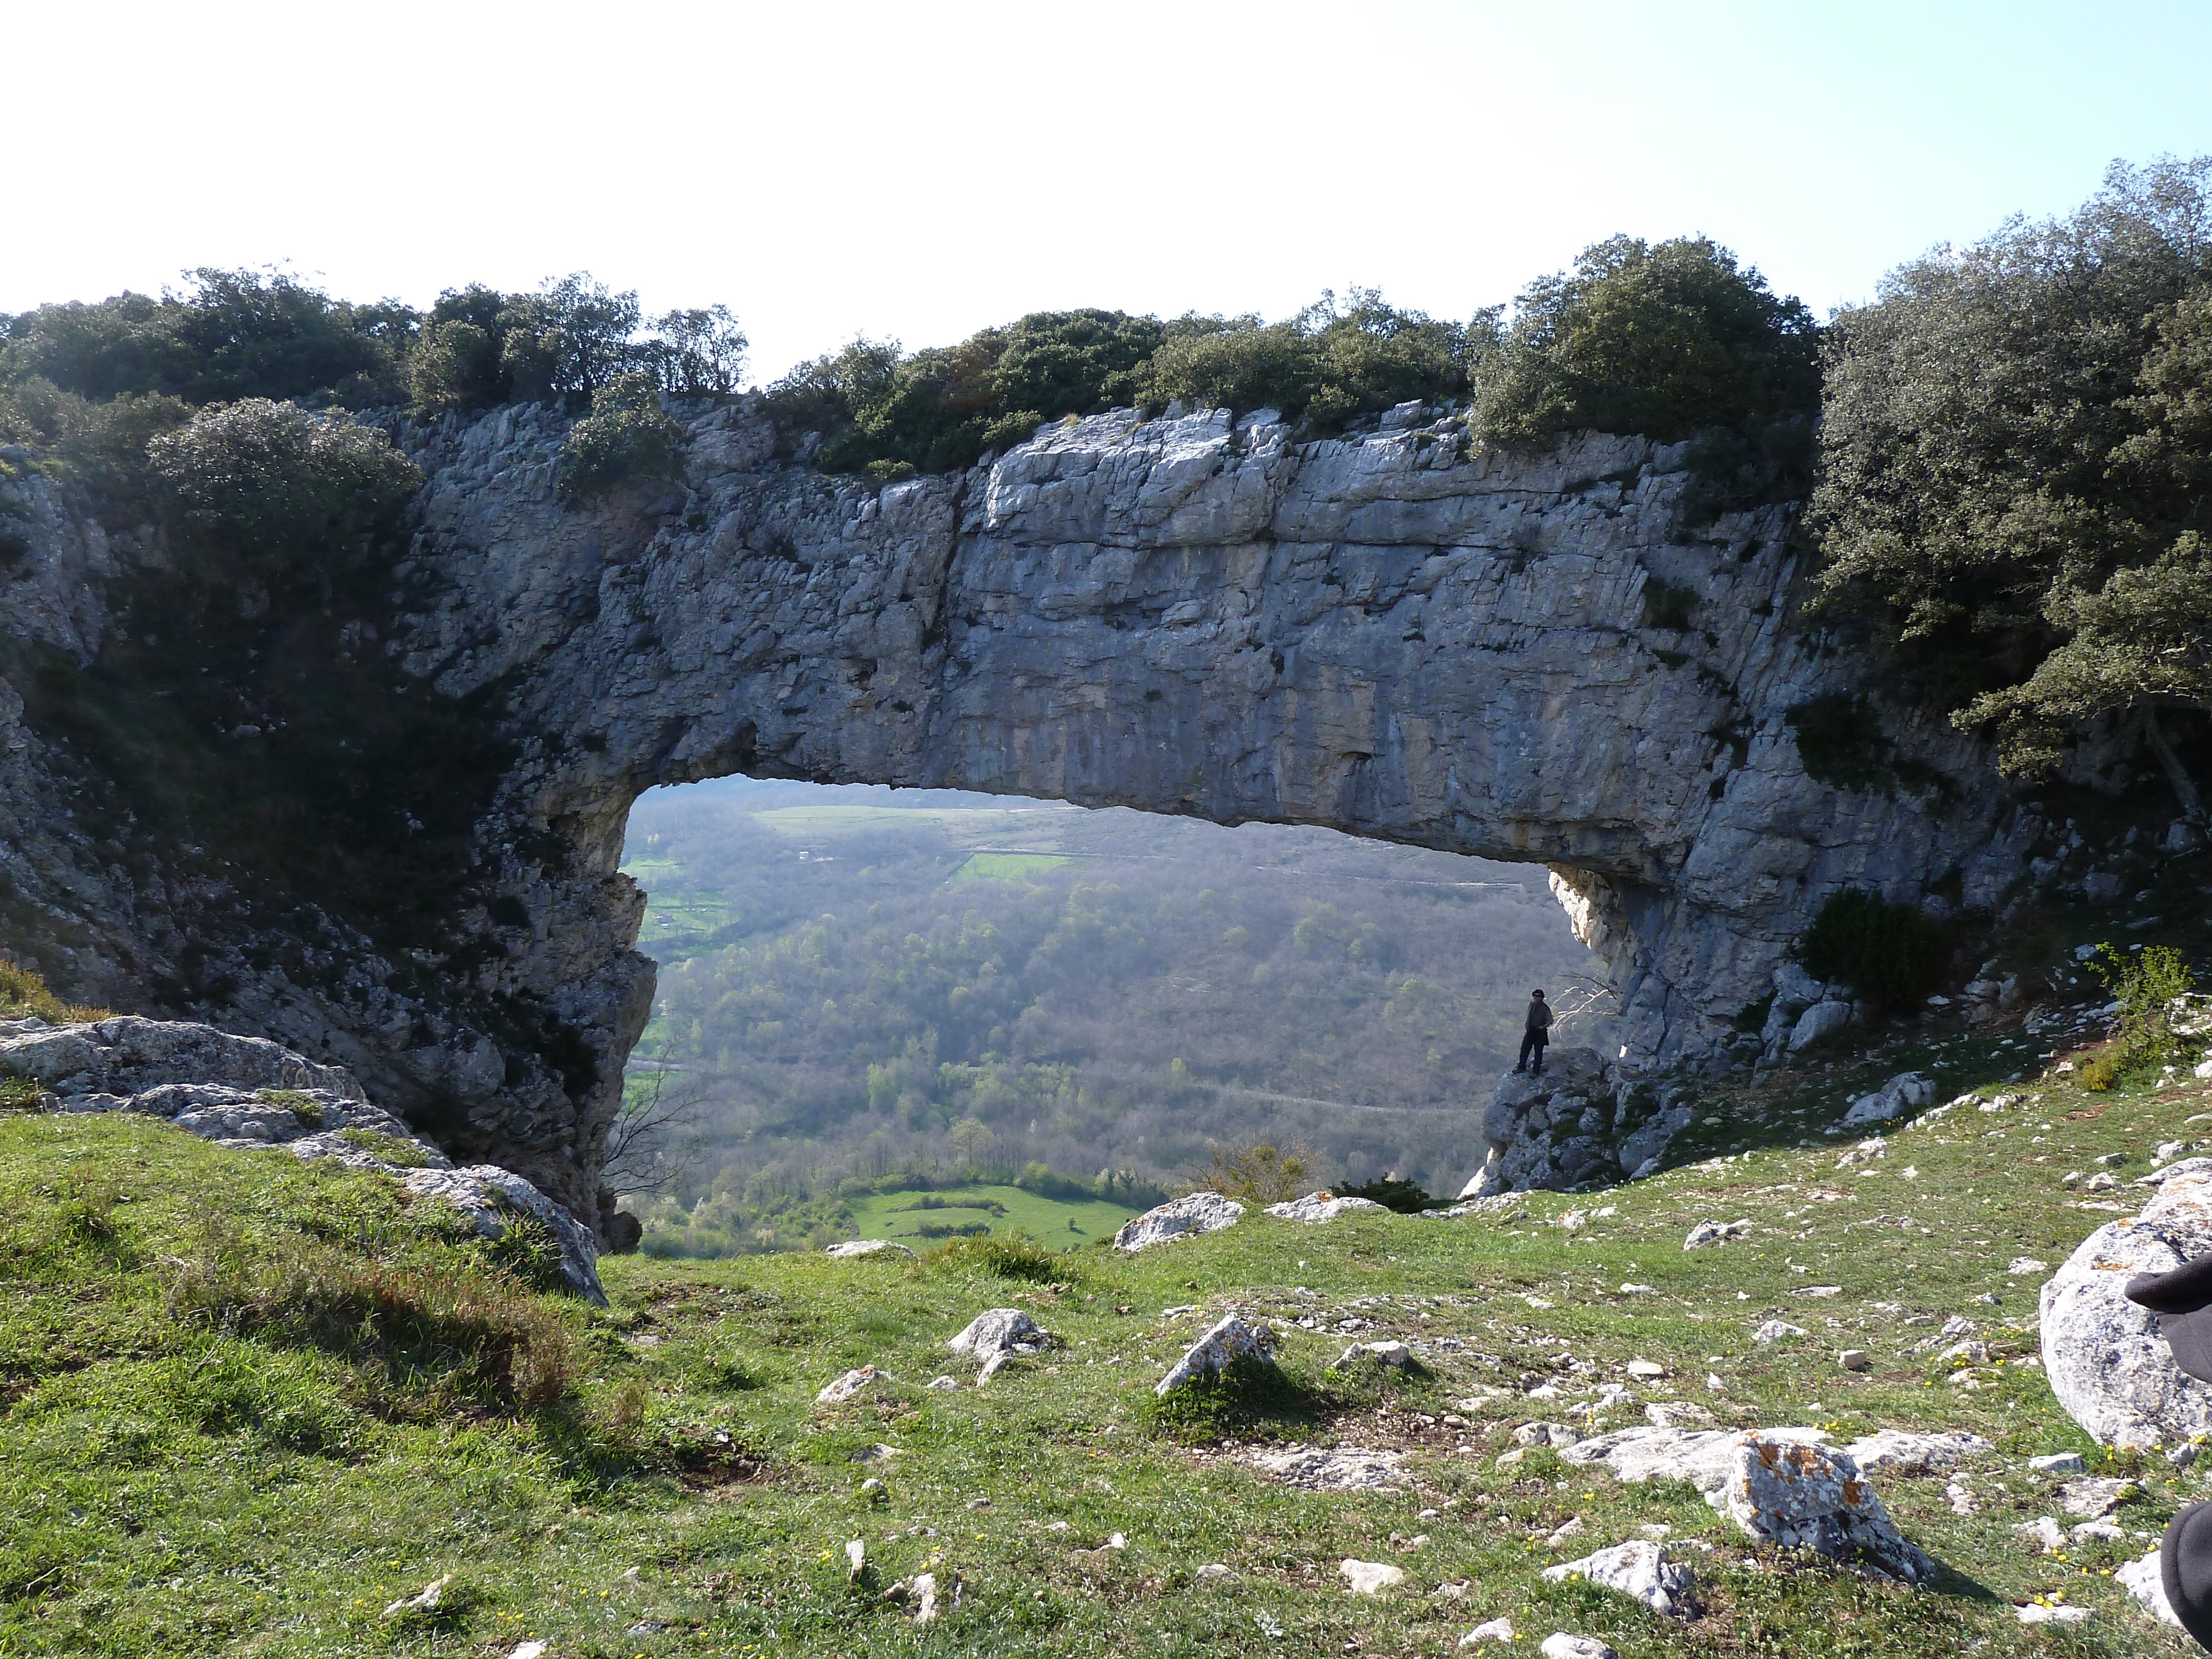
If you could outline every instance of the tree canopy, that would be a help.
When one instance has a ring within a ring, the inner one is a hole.
[[[2203,536],[2212,528],[2212,159],[2111,169],[2100,190],[2075,214],[2043,222],[2014,220],[1971,248],[1942,248],[1893,272],[1874,304],[1840,313],[1831,331],[1814,524],[1825,553],[1818,595],[1833,612],[1864,620],[1966,726],[1993,726],[2007,770],[2047,774],[2086,721],[2109,715],[2134,722],[2166,766],[2188,811],[2197,793],[2159,714],[2212,706],[2202,620],[2212,608]]]

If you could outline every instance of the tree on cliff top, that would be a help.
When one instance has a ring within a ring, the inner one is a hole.
[[[2005,769],[2030,776],[2051,771],[2082,723],[2103,716],[2131,720],[2166,768],[2186,811],[2198,811],[2196,790],[2160,714],[2212,706],[2212,566],[2203,541],[2212,525],[2212,164],[2210,158],[2132,169],[2115,163],[2098,193],[2070,216],[2037,224],[2016,220],[1966,250],[1940,248],[1886,277],[1876,304],[1841,313],[1832,329],[1814,524],[1823,542],[1822,604],[1867,623],[1964,726],[1993,726]]]
[[[1680,238],[1654,245],[1619,235],[1583,251],[1572,271],[1538,278],[1520,295],[1510,325],[1479,374],[1471,421],[1476,436],[1510,447],[1540,447],[1571,430],[1589,429],[1675,441],[1720,429],[1743,431],[1811,417],[1819,397],[1818,327],[1809,310],[1794,297],[1776,297],[1755,268],[1740,267],[1735,254],[1705,238]]]

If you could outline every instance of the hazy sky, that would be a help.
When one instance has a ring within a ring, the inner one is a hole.
[[[1030,310],[1079,306],[1286,314],[1327,287],[1379,286],[1397,303],[1463,316],[1610,233],[1712,234],[1820,309],[1869,295],[1883,270],[1942,240],[1971,240],[2012,213],[2062,211],[2093,190],[2107,161],[2212,152],[2212,3],[77,3],[12,9],[0,36],[10,68],[0,123],[9,161],[0,307],[160,287],[189,265],[287,263],[345,295],[427,301],[469,279],[517,289],[581,267],[659,307],[727,302],[752,336],[757,379],[862,332],[928,345]]]

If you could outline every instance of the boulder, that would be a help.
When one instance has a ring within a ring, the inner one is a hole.
[[[1330,1222],[1342,1215],[1357,1210],[1381,1210],[1386,1207],[1373,1200],[1357,1197],[1335,1197],[1326,1191],[1318,1191],[1298,1199],[1267,1206],[1265,1213],[1279,1218],[1313,1224]]]
[[[2175,1443],[2212,1432],[2212,1386],[2181,1372],[2158,1331],[2158,1316],[2125,1298],[2122,1287],[2134,1273],[2166,1272],[2212,1252],[2212,1179],[2192,1173],[2166,1180],[2137,1216],[2109,1223],[2091,1233],[2043,1286],[2039,1302],[2041,1357],[2051,1387],[2066,1413],[2102,1445],[2146,1448]]]
[[[1331,1366],[1332,1370],[1347,1370],[1363,1363],[1378,1364],[1403,1370],[1413,1364],[1414,1357],[1410,1347],[1402,1342],[1391,1340],[1363,1343],[1355,1343],[1346,1347]]]
[[[1164,1396],[1172,1389],[1201,1376],[1218,1375],[1239,1360],[1273,1364],[1277,1339],[1273,1329],[1263,1324],[1253,1325],[1237,1315],[1228,1316],[1194,1342],[1156,1386],[1156,1395]]]
[[[1125,1224],[1115,1236],[1115,1249],[1129,1253],[1233,1225],[1245,1211],[1243,1204],[1215,1192],[1199,1191],[1156,1207]]]
[[[825,1254],[834,1259],[852,1259],[884,1254],[894,1254],[911,1258],[915,1254],[911,1249],[893,1241],[871,1239],[844,1242],[827,1248]]]
[[[1726,1429],[1705,1430],[1662,1426],[1630,1428],[1595,1436],[1563,1448],[1561,1456],[1573,1465],[1601,1464],[1624,1483],[1636,1484],[1650,1479],[1686,1480],[1703,1492],[1717,1491],[1733,1467],[1738,1431]],[[1793,1427],[1760,1431],[1765,1438],[1787,1443],[1819,1444],[1827,1437],[1824,1430]]]
[[[1048,1346],[1052,1339],[1023,1310],[1004,1308],[990,1310],[979,1316],[945,1344],[951,1351],[975,1358],[981,1368],[979,1382],[987,1382],[1002,1370],[1012,1357],[1036,1354]]]
[[[1808,1007],[1794,1024],[1786,1040],[1786,1051],[1795,1054],[1845,1029],[1853,1020],[1853,1007],[1849,1002],[1827,999]]]
[[[1751,1231],[1750,1222],[1742,1219],[1726,1223],[1708,1219],[1698,1223],[1686,1237],[1682,1247],[1686,1251],[1711,1247],[1747,1236]]]
[[[1615,1085],[1611,1068],[1594,1048],[1562,1047],[1548,1055],[1543,1074],[1510,1073],[1501,1079],[1484,1114],[1482,1132],[1488,1148],[1485,1164],[1460,1194],[1463,1199],[1485,1197],[1509,1190],[1561,1190],[1586,1182],[1616,1176],[1623,1166],[1613,1140]]]
[[[1856,1098],[1840,1121],[1844,1127],[1854,1127],[1890,1121],[1936,1103],[1940,1091],[1935,1081],[1922,1073],[1907,1072],[1891,1078],[1880,1090]]]
[[[1616,1650],[1599,1639],[1564,1632],[1554,1632],[1543,1639],[1539,1650],[1542,1659],[1620,1659]]]
[[[1402,1585],[1407,1578],[1403,1570],[1393,1565],[1346,1559],[1340,1563],[1340,1572],[1355,1594],[1375,1595]]]
[[[1807,1547],[1834,1558],[1856,1557],[1882,1571],[1916,1584],[1929,1581],[1936,1571],[1933,1561],[1900,1534],[1849,1454],[1750,1431],[1732,1437],[1725,1479],[1718,1492],[1706,1492],[1707,1501],[1754,1539],[1784,1547]]]
[[[1647,1540],[1635,1540],[1595,1552],[1584,1558],[1545,1569],[1541,1577],[1554,1583],[1575,1577],[1629,1597],[1662,1616],[1686,1619],[1695,1615],[1692,1577],[1687,1566],[1673,1560],[1663,1546]]]

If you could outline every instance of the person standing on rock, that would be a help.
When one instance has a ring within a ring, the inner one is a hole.
[[[1541,989],[1533,991],[1526,1018],[1523,1035],[1515,1073],[1530,1072],[1538,1076],[1541,1076],[1544,1052],[1548,1042],[1548,1030],[1553,1022],[1553,1014]]]

